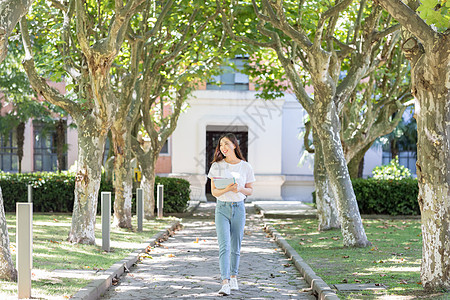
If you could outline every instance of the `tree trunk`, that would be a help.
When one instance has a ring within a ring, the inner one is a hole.
[[[56,124],[56,142],[57,162],[58,172],[60,172],[65,168],[64,159],[64,147],[66,144],[66,122],[62,119],[60,119]]]
[[[356,199],[348,171],[340,139],[340,125],[336,107],[333,101],[329,101],[327,106],[323,104],[327,101],[317,101],[322,104],[317,106],[312,119],[314,127],[320,140],[325,164],[334,196],[336,197],[340,220],[344,246],[351,247],[365,247],[371,245],[367,238],[361,219]]]
[[[72,219],[72,226],[70,231],[68,240],[75,243],[90,244],[95,244],[95,227],[99,188],[101,179],[101,165],[106,137],[106,132],[102,129],[98,129],[96,121],[89,118],[77,122],[78,128],[78,158],[77,171],[75,185],[75,198]]]
[[[133,184],[132,178],[133,174],[133,170],[131,170],[131,153],[130,136],[131,129],[127,128],[125,115],[118,115],[114,124],[111,129],[114,149],[114,177],[113,184],[115,189],[114,212],[114,218],[113,225],[122,228],[132,228],[131,219],[132,194]]]
[[[24,142],[25,122],[20,122],[16,130],[17,147],[18,147],[17,153],[18,157],[18,165],[19,163],[18,172],[20,173],[22,172],[22,168],[23,150]]]
[[[450,77],[448,41],[441,41],[447,44],[447,51],[436,51],[423,56],[412,69],[413,89],[416,98],[415,115],[417,122],[418,139],[417,154],[417,172],[419,188],[418,199],[421,211],[423,244],[421,274],[421,280],[425,289],[430,290],[438,288],[450,289],[450,154]],[[437,44],[435,49],[446,49]]]
[[[10,244],[8,231],[5,213],[1,187],[0,188],[0,279],[11,281],[17,281],[17,272],[12,261],[10,249]]]
[[[367,152],[373,144],[373,142],[372,142],[365,147],[354,156],[347,164],[349,174],[352,179],[357,178],[362,178],[363,174],[364,162],[364,157]]]
[[[315,151],[314,160],[314,174],[315,192],[319,223],[318,228],[320,231],[335,228],[340,228],[339,214],[334,196],[329,183],[328,176],[325,166],[323,157],[322,148],[319,140],[316,134],[313,134],[313,138]]]
[[[142,175],[140,187],[143,189],[144,197],[144,218],[148,220],[149,219],[155,216],[155,205],[154,188],[156,175],[155,172],[155,168],[157,157],[152,157],[150,150],[144,155],[137,156],[138,162],[142,169]]]

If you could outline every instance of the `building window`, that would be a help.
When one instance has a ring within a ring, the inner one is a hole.
[[[238,72],[230,66],[222,66],[223,73],[220,75],[214,76],[211,82],[207,83],[206,90],[249,90],[249,80],[248,75],[243,74]],[[235,65],[238,70],[242,70],[247,62],[247,57],[240,57],[231,60]]]
[[[159,155],[166,156],[170,155],[169,148],[169,140],[168,138],[161,149],[160,153],[161,154]]]
[[[18,158],[17,153],[16,134],[15,130],[11,130],[9,133],[0,136],[0,144],[1,142],[0,151],[0,167],[1,171],[8,172],[18,172]]]
[[[408,168],[411,172],[412,174],[416,174],[416,169],[417,153],[413,151],[399,151],[398,154],[399,164],[404,166]],[[390,161],[395,157],[392,157],[392,153],[388,151],[383,151],[382,154],[382,165],[386,165],[390,163]]]
[[[34,171],[58,171],[57,150],[57,142],[58,137],[55,129],[53,125],[46,124],[39,122],[33,122],[34,134]],[[64,154],[64,161],[63,165],[61,169],[66,169],[67,159],[67,151]],[[63,142],[66,144],[66,141]]]

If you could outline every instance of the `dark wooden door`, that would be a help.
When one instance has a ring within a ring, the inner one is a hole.
[[[208,174],[212,161],[214,157],[214,152],[221,136],[227,133],[222,131],[206,131],[206,168],[205,172]],[[242,153],[245,159],[248,160],[247,154],[248,154],[248,131],[240,131],[238,132],[233,132],[237,139]],[[208,178],[205,191],[209,200],[208,194],[211,194],[211,183],[209,178]]]

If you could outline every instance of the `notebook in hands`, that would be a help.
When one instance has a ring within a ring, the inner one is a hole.
[[[236,183],[235,179],[234,177],[228,178],[217,177],[213,177],[214,183],[216,188],[219,189],[225,189],[229,184],[233,184]]]

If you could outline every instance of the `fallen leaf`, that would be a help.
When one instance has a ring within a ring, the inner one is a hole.
[[[401,284],[407,284],[409,283],[405,280],[402,280],[397,283]]]
[[[332,239],[336,241],[341,239],[339,238],[341,237],[332,237]]]
[[[286,271],[279,271],[279,273],[286,274],[288,272]]]
[[[287,264],[283,264],[284,267],[290,267],[292,265],[288,263]]]
[[[380,277],[384,277],[388,275],[385,274],[380,274]]]
[[[349,258],[349,256],[343,256],[343,258]]]
[[[305,245],[305,243],[303,242],[299,242],[300,245]]]
[[[325,240],[329,238],[327,237],[321,237],[317,239],[321,240]]]
[[[167,257],[175,257],[175,255],[173,254],[167,254]]]
[[[347,283],[349,281],[347,279],[343,279],[342,281],[343,283]]]
[[[360,283],[362,281],[358,279],[353,280],[358,283]]]
[[[404,249],[409,250],[411,248],[409,247],[404,247]]]

